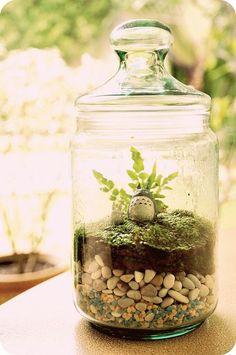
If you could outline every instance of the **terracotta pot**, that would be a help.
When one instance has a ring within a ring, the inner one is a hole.
[[[42,254],[38,254],[37,257],[39,261],[49,263],[54,266],[52,266],[39,271],[29,272],[22,274],[0,274],[0,304],[1,304],[32,287],[63,272],[67,270],[69,267],[58,258],[54,256]],[[17,255],[1,256],[0,259],[0,263],[13,262],[17,259]]]

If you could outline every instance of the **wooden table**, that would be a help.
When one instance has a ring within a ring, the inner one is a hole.
[[[137,355],[202,355],[219,355],[229,353],[236,354],[236,348],[232,350],[236,340],[236,233],[232,231],[224,232],[224,239],[221,238],[219,245],[219,260],[220,300],[216,311],[200,328],[189,334],[178,338],[158,341],[132,341],[113,338],[98,332],[89,325],[75,310],[72,300],[72,281],[69,273],[65,273],[41,284],[31,289],[0,306],[0,354],[4,355],[4,348],[7,354],[14,355]]]

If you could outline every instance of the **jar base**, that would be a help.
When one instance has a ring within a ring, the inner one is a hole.
[[[158,340],[172,338],[184,335],[193,331],[202,325],[205,321],[202,321],[193,325],[189,325],[176,329],[158,330],[157,332],[156,330],[134,329],[121,328],[109,327],[102,325],[96,324],[91,322],[92,327],[101,332],[118,338],[138,340]]]

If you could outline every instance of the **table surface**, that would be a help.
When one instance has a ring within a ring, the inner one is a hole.
[[[72,299],[72,279],[68,272],[47,281],[29,290],[0,306],[0,354],[21,355],[123,355],[155,355],[175,354],[186,355],[219,355],[229,353],[236,354],[236,347],[234,348],[236,340],[236,278],[235,274],[236,268],[236,234],[234,230],[223,232],[224,238],[220,238],[219,247],[219,279],[220,283],[219,302],[215,313],[199,328],[190,334],[173,339],[154,341],[137,341],[117,339],[103,334],[92,328],[87,321],[83,319],[75,309]]]

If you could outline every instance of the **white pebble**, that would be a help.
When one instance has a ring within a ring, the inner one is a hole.
[[[107,280],[107,288],[111,290],[115,289],[117,284],[119,280],[119,278],[115,276],[111,277],[111,278]]]
[[[91,273],[93,273],[97,271],[99,267],[98,263],[94,260],[94,261],[91,262],[88,268],[88,272]]]
[[[109,267],[105,266],[103,266],[101,270],[102,276],[104,279],[108,279],[112,276],[111,269]]]
[[[136,282],[139,283],[143,280],[144,274],[142,272],[136,271],[134,273],[134,277]]]
[[[87,260],[83,265],[83,268],[85,272],[88,272],[89,267],[91,262],[91,260]]]
[[[164,287],[168,289],[172,288],[174,284],[175,280],[175,276],[172,274],[167,274],[164,278],[163,283]]]
[[[157,295],[157,289],[151,284],[149,284],[147,285],[143,287],[142,286],[141,293],[144,296],[153,297]]]
[[[129,290],[127,293],[127,295],[128,297],[137,301],[141,299],[141,295],[140,291],[133,290]]]
[[[122,281],[119,281],[117,284],[117,289],[118,287],[121,291],[126,293],[127,292],[129,288],[128,284]]]
[[[147,305],[145,303],[141,302],[137,303],[136,302],[135,308],[139,311],[141,312],[146,310]]]
[[[112,290],[104,289],[106,290],[102,290],[102,293],[107,294],[112,294],[113,293]]]
[[[156,275],[151,281],[151,285],[152,284],[157,287],[160,287],[162,285],[163,281],[163,276],[159,274],[160,275]]]
[[[194,283],[195,287],[199,288],[199,290],[201,286],[201,282],[199,280],[196,276],[192,274],[189,274],[187,275],[188,279],[189,279]]]
[[[162,298],[166,296],[168,291],[168,290],[169,289],[163,288],[159,291],[158,296]]]
[[[149,313],[145,318],[145,321],[150,322],[153,320],[155,315],[153,313]]]
[[[115,312],[111,312],[112,316],[115,316],[113,317],[117,318],[121,317],[121,313]]]
[[[186,277],[185,277],[181,278],[181,279],[183,287],[189,289],[189,290],[193,290],[195,287],[194,283],[188,278]]]
[[[127,283],[129,283],[134,277],[134,275],[132,274],[124,274],[126,275],[122,275],[120,278],[121,280]]]
[[[119,269],[113,269],[113,272],[114,276],[121,277],[119,276],[123,275],[124,271]]]
[[[141,280],[139,283],[140,288],[144,286],[145,284],[144,280]]]
[[[118,300],[118,305],[122,308],[126,308],[134,304],[134,300],[129,298],[122,298]]]
[[[199,272],[195,271],[192,271],[192,275],[193,273],[200,281],[200,279],[202,276]]]
[[[189,290],[187,288],[183,288],[178,292],[185,296],[187,296],[189,294]]]
[[[102,274],[100,269],[96,270],[98,271],[92,273],[91,276],[92,279],[94,280],[100,278]]]
[[[143,296],[142,295],[142,299],[150,303],[154,303],[152,302],[153,298],[154,297]]]
[[[103,267],[104,265],[104,263],[101,256],[99,255],[95,255],[95,259],[99,266]]]
[[[95,290],[99,292],[105,289],[106,289],[106,286],[105,282],[101,281],[103,280],[98,279],[96,280],[94,280],[93,283],[93,287]]]
[[[161,307],[164,308],[165,308],[171,305],[172,303],[173,305],[174,299],[170,297],[166,297],[161,304]]]
[[[196,299],[198,297],[200,290],[199,288],[195,288],[194,290],[190,290],[188,296],[189,300],[192,301]]]
[[[206,281],[204,276],[200,276],[200,278],[199,279],[201,283],[205,283],[205,281]]]
[[[206,285],[202,284],[200,290],[199,296],[202,297],[204,297],[208,296],[209,293],[209,289]]]
[[[214,287],[214,281],[212,277],[210,276],[212,275],[206,275],[205,278],[205,284],[209,289],[213,289]]]
[[[182,283],[179,281],[175,280],[174,284],[172,288],[177,291],[180,291],[182,288]]]
[[[82,293],[87,296],[88,296],[90,292],[92,289],[93,288],[89,285],[86,285],[86,284],[82,286],[80,285],[79,285],[76,287],[82,287]],[[81,292],[81,288],[79,289]]]
[[[125,295],[126,293],[122,291],[118,288],[115,288],[113,291],[113,292],[116,296],[120,296],[121,297]]]
[[[142,296],[143,300],[144,300],[150,303],[159,304],[162,302],[162,298],[158,297],[159,296],[150,297],[146,296]]]
[[[161,297],[155,296],[156,297],[152,297],[152,303],[157,304],[159,304],[163,301]]]
[[[189,303],[189,299],[185,296],[184,296],[180,293],[176,291],[172,290],[170,290],[169,289],[168,294],[177,301],[181,303]]]
[[[207,297],[207,303],[210,305],[215,303],[215,297],[212,295],[211,295]]]
[[[91,275],[87,273],[83,273],[82,276],[82,284],[92,285],[90,284],[92,284],[92,280]]]
[[[139,288],[139,284],[135,281],[131,281],[130,280],[129,285],[132,290],[138,290]]]
[[[97,312],[97,310],[95,306],[94,305],[90,305],[90,309],[92,313],[96,314]]]
[[[157,273],[153,270],[147,269],[145,271],[144,279],[145,283],[149,283],[154,277],[156,274]]]

